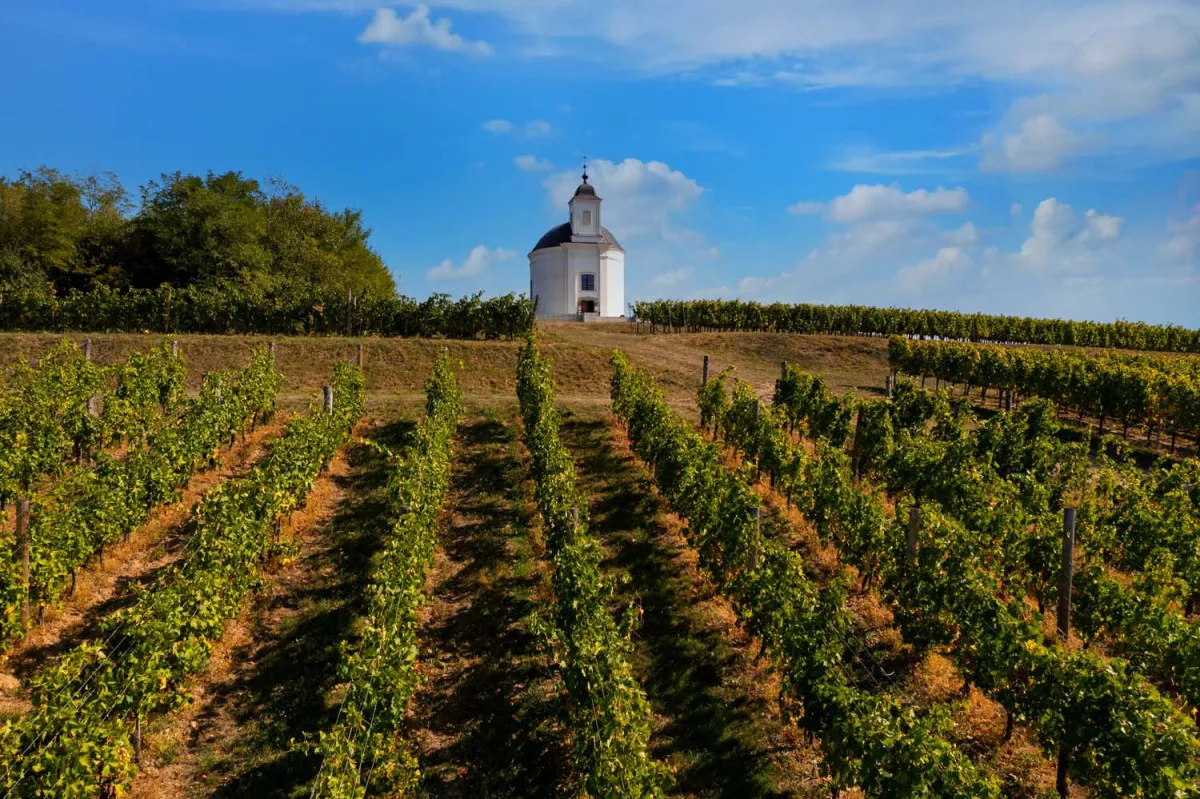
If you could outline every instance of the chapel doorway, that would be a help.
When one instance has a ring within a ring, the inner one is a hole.
[[[596,301],[593,299],[581,299],[579,302],[579,314],[592,313],[596,313]]]

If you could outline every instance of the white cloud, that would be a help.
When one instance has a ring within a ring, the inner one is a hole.
[[[549,123],[542,120],[532,120],[521,126],[521,132],[528,138],[539,138],[547,136],[553,132],[553,128]],[[507,119],[492,119],[484,123],[483,127],[486,131],[497,134],[507,134],[517,130],[517,125]]]
[[[932,174],[956,171],[965,168],[965,159],[976,152],[975,146],[946,149],[881,152],[869,149],[850,149],[827,167],[839,171],[892,175]]]
[[[620,239],[649,235],[666,236],[681,235],[671,221],[672,217],[683,214],[705,191],[695,180],[659,161],[641,161],[632,157],[618,163],[596,158],[589,162],[590,181],[604,201],[602,208],[603,223]],[[554,209],[563,213],[579,182],[579,174],[574,170],[564,170],[549,176],[543,183],[548,193],[548,200]]]
[[[529,172],[542,171],[549,171],[553,169],[553,165],[548,160],[539,158],[533,155],[523,155],[515,157],[514,161],[515,166],[520,170]]]
[[[1101,215],[1093,210],[1086,212],[1082,226],[1078,223],[1071,207],[1052,197],[1041,202],[1035,210],[1031,224],[1031,234],[1014,258],[1019,265],[1038,270],[1081,273],[1092,271],[1097,265],[1105,243],[1119,238],[1122,218]]]
[[[1054,197],[1042,201],[1035,210],[1031,224],[1031,235],[1023,244],[1019,254],[1021,259],[1030,266],[1045,267],[1050,266],[1053,255],[1061,250],[1075,233],[1075,224],[1074,215],[1069,205],[1061,204]]]
[[[360,42],[399,47],[417,45],[428,46],[441,51],[466,53],[479,56],[491,56],[494,51],[491,45],[482,41],[468,41],[451,31],[451,22],[447,17],[431,20],[429,7],[419,3],[407,17],[400,18],[392,8],[380,8],[359,38]]]
[[[455,265],[451,259],[446,259],[437,266],[428,270],[426,274],[427,279],[434,282],[438,281],[455,280],[482,276],[487,272],[491,265],[510,260],[515,257],[516,253],[502,248],[490,249],[482,244],[472,249],[467,258],[460,265]]]
[[[1175,223],[1169,223],[1168,229],[1172,235],[1158,248],[1159,256],[1166,261],[1174,263],[1190,264],[1195,262],[1200,250],[1200,212],[1183,222]]]
[[[817,214],[823,211],[825,207],[825,203],[818,201],[800,201],[788,207],[787,212],[794,215],[806,215]]]
[[[940,248],[935,256],[921,261],[914,266],[902,268],[896,275],[896,283],[904,292],[913,293],[934,282],[947,280],[970,265],[971,258],[959,247],[953,246]]]
[[[768,81],[768,77],[746,70],[739,70],[731,74],[717,78],[712,81],[713,85],[719,87],[735,87],[756,85],[760,85]]]
[[[932,191],[920,189],[905,194],[897,185],[886,186],[881,184],[868,185],[859,183],[848,194],[834,198],[829,204],[828,216],[833,220],[840,222],[855,222],[873,218],[956,212],[966,210],[970,200],[967,191],[961,187],[946,189],[940,186]]]
[[[918,222],[911,219],[885,219],[860,223],[843,232],[833,233],[828,237],[825,254],[829,262],[841,268],[851,268],[908,247],[914,243],[923,232]]]
[[[944,238],[951,244],[957,247],[975,247],[979,242],[980,237],[977,229],[971,221],[967,221],[960,228],[944,233]]]
[[[1052,113],[1040,113],[1022,120],[1018,131],[1005,136],[997,143],[994,136],[985,137],[985,154],[980,164],[980,169],[1000,171],[1033,172],[1057,169],[1066,157],[1076,152],[1081,143],[1080,138],[1073,133]]]
[[[673,287],[689,279],[693,275],[694,271],[691,267],[682,267],[658,275],[653,278],[653,284],[657,286],[666,287]]]
[[[1081,240],[1097,239],[1102,240],[1112,240],[1117,238],[1120,234],[1123,219],[1119,217],[1103,215],[1098,214],[1093,208],[1085,213],[1085,226],[1080,235]]]

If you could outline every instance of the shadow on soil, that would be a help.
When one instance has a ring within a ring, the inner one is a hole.
[[[515,459],[517,431],[493,414],[462,427],[460,452],[452,483],[452,516],[441,540],[445,556],[458,569],[434,588],[451,612],[430,619],[422,634],[422,657],[438,658],[443,668],[414,704],[413,724],[432,742],[422,756],[423,792],[431,796],[462,797],[552,797],[563,778],[564,756],[552,721],[559,713],[547,681],[547,667],[529,623],[537,605],[538,579],[528,541],[529,509],[523,496],[521,468]]]
[[[737,650],[725,639],[720,622],[705,618],[701,601],[707,593],[696,585],[694,575],[681,561],[682,547],[673,546],[656,517],[664,508],[647,474],[617,451],[608,421],[567,418],[562,425],[562,437],[575,456],[580,486],[591,498],[591,528],[612,554],[611,567],[628,572],[631,579],[618,589],[617,598],[625,604],[639,595],[645,616],[639,632],[637,672],[646,675],[645,688],[655,710],[668,720],[652,739],[653,755],[676,768],[675,793],[709,797],[781,797],[795,794],[780,791],[773,756],[780,750],[762,726],[772,716],[765,700],[737,687],[753,677]]]
[[[386,488],[387,464],[383,455],[359,443],[348,449],[349,473],[333,478],[343,495],[333,514],[316,532],[322,546],[301,554],[303,576],[293,589],[275,594],[257,610],[254,635],[257,652],[235,653],[235,657],[257,655],[257,664],[244,678],[227,683],[213,702],[214,709],[236,703],[233,715],[240,731],[236,740],[224,743],[226,757],[199,761],[207,784],[217,784],[211,795],[218,797],[300,797],[319,766],[319,758],[294,748],[292,744],[331,726],[338,707],[327,707],[326,696],[337,684],[341,642],[353,636],[353,626],[361,614],[371,561],[392,521]],[[409,419],[374,429],[369,438],[398,452],[408,444],[416,425]],[[292,611],[278,630],[263,627],[272,612],[282,608]]]

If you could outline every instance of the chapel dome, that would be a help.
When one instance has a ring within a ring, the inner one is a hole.
[[[558,246],[562,244],[571,242],[572,238],[571,222],[567,222],[554,227],[542,236],[534,247],[534,251]],[[611,232],[606,228],[601,227],[601,243],[623,250]]]

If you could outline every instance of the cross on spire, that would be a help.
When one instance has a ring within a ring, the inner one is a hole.
[[[586,160],[587,162],[587,158],[585,155],[583,158],[583,170],[582,179],[584,184],[586,184],[588,180],[587,167]]]

